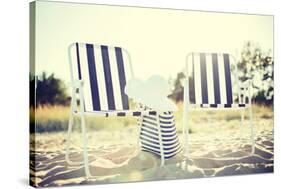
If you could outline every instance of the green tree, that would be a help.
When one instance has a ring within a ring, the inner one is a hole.
[[[171,83],[173,84],[173,87],[171,95],[168,96],[176,102],[183,101],[183,92],[184,88],[183,87],[182,82],[185,77],[184,73],[183,72],[179,72],[177,75],[176,79],[170,82]]]
[[[239,79],[243,81],[251,79],[253,83],[253,98],[255,102],[269,105],[273,103],[273,99],[274,95],[273,94],[273,67],[274,63],[273,59],[271,55],[271,50],[263,51],[258,44],[250,41],[245,43],[244,48],[242,48],[240,61],[238,63]]]
[[[44,71],[41,76],[37,77],[37,81],[31,81],[32,84],[33,82],[36,86],[35,85],[36,99],[36,106],[41,105],[48,105],[46,104],[53,105],[57,104],[64,105],[65,105],[69,103],[69,101],[68,97],[66,93],[66,89],[65,85],[63,81],[57,78],[55,78],[54,74],[49,75],[48,77]]]

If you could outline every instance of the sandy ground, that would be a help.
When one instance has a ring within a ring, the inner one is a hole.
[[[241,141],[239,139],[239,127],[235,126],[226,132],[225,129],[216,129],[216,132],[197,132],[190,134],[190,155],[188,159],[185,159],[182,152],[176,156],[166,161],[166,165],[160,168],[160,158],[150,153],[139,151],[137,143],[137,134],[135,126],[129,126],[124,128],[119,131],[110,132],[107,130],[96,131],[89,134],[89,158],[91,162],[90,170],[93,177],[89,179],[85,178],[84,169],[82,165],[78,165],[72,166],[67,164],[64,158],[66,139],[65,141],[66,133],[56,133],[36,134],[36,138],[30,141],[33,143],[36,141],[36,150],[31,148],[31,180],[37,186],[53,186],[83,184],[100,184],[122,182],[145,181],[169,179],[197,178],[232,175],[273,172],[273,119],[265,119],[255,121],[256,139],[255,154],[250,156],[251,146],[248,126],[242,129],[243,137]],[[74,133],[72,138],[73,144],[71,155],[72,160],[77,161],[82,161],[81,144],[81,135],[78,133]]]

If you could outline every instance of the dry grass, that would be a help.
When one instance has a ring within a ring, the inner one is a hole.
[[[31,122],[36,120],[36,132],[46,132],[63,131],[67,129],[68,122],[69,116],[70,108],[65,106],[42,106],[35,109],[31,109]],[[132,125],[132,124],[136,124],[136,119],[132,117],[125,117],[127,118],[119,117],[110,117],[106,118],[102,117],[91,117],[87,116],[86,119],[88,129],[98,130],[104,128],[113,130],[118,129],[121,127]],[[79,119],[75,117],[75,125],[79,125],[80,123]],[[81,127],[74,127],[74,130],[76,130]]]
[[[190,112],[188,116],[189,131],[192,133],[204,130],[204,131],[208,132],[213,131],[217,132],[217,130],[221,129],[222,126],[226,126],[231,129],[236,129],[237,126],[240,125],[241,111],[237,110],[233,110],[227,109],[229,110],[223,110],[215,111],[211,110],[203,111],[204,110],[190,111]],[[273,121],[273,108],[268,106],[254,104],[253,107],[253,115],[254,120],[265,119],[272,119]],[[175,112],[175,115],[177,127],[178,131],[182,131],[182,114],[183,106],[182,102],[177,104],[179,111]],[[245,120],[248,120],[249,118],[247,110],[245,112]]]
[[[66,106],[60,106],[54,105],[56,106],[39,106],[36,110],[36,117],[37,119],[42,121],[55,120],[67,120],[69,115],[70,108]]]
[[[233,128],[240,124],[240,112],[236,110],[230,110],[226,111],[191,111],[188,119],[190,132],[196,132],[200,130],[204,130],[209,132],[209,128],[213,130],[217,125],[219,128],[223,125],[228,125],[228,127]],[[36,132],[44,132],[63,131],[67,129],[70,108],[65,106],[42,106],[35,109],[31,109],[31,122],[34,122],[36,117]],[[123,127],[133,126],[137,124],[137,118],[133,117],[111,117],[107,118],[99,117],[88,117],[86,118],[88,129],[98,130],[103,129],[108,129],[113,130],[120,129]],[[270,107],[259,105],[253,105],[254,119],[273,119],[273,111],[272,107]],[[179,132],[182,131],[182,111],[183,107],[182,102],[178,104],[179,111],[175,112],[175,116],[177,128]],[[75,124],[78,126],[80,122],[78,118],[75,119]],[[245,119],[249,119],[246,111],[245,113]],[[74,129],[81,128],[79,127],[74,127]]]

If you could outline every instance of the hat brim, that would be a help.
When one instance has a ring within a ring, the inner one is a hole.
[[[154,110],[159,111],[165,112],[166,111],[176,111],[178,110],[177,107],[174,102],[173,102],[169,99],[166,97],[165,98],[155,99],[151,98],[149,99],[140,99],[140,103],[141,103],[146,106]]]

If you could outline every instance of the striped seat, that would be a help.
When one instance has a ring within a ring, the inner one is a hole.
[[[181,147],[179,141],[175,124],[174,114],[171,112],[162,112],[164,113],[160,113],[157,115],[143,115],[139,122],[140,128],[141,126],[140,132],[140,136],[139,134],[141,148],[143,151],[147,151],[155,154],[159,156],[161,156],[161,150],[163,154],[165,159],[171,158],[177,154],[181,151]],[[157,117],[155,116],[159,116],[159,124],[157,121]],[[160,123],[160,129],[159,127],[158,123],[159,125]]]
[[[83,84],[84,104],[85,112],[99,113],[99,115],[108,116],[140,116],[142,112],[138,111],[131,111],[129,105],[129,99],[124,90],[128,78],[132,77],[132,69],[130,63],[130,58],[127,52],[120,47],[116,47],[83,43],[75,43],[75,45],[72,49],[72,58],[76,64],[74,63],[72,67],[74,80],[82,80]],[[149,111],[148,114],[155,114],[155,111]]]
[[[105,117],[118,116],[122,117],[125,116],[133,116],[138,117],[144,115],[156,115],[157,113],[156,111],[152,110],[143,111],[137,110],[132,110],[134,111],[128,110],[129,111],[123,110],[125,111],[97,111],[85,112],[85,114],[95,114],[99,116]],[[79,114],[79,112],[77,111],[74,113]]]
[[[187,64],[188,70],[191,71],[191,77],[189,77],[189,102],[191,105],[191,107],[210,108],[243,108],[247,106],[247,104],[235,103],[234,99],[233,88],[231,70],[231,60],[229,54],[220,54],[212,53],[208,54],[204,53],[191,53],[189,64]]]
[[[248,107],[248,104],[240,103],[237,103],[233,104],[190,104],[189,107],[196,108],[244,108]]]

